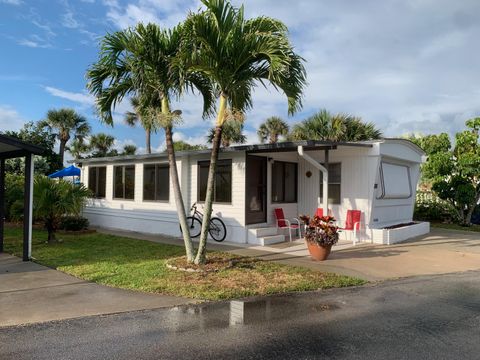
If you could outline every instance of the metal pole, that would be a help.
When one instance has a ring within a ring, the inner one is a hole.
[[[25,158],[25,174],[24,195],[24,199],[23,240],[23,261],[29,261],[31,257],[31,250],[32,228],[32,212],[33,208],[32,204],[33,200],[33,158],[32,154],[27,154]]]
[[[4,232],[5,210],[5,159],[1,159],[0,162],[0,252],[1,254],[4,250]]]

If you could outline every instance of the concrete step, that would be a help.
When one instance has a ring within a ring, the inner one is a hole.
[[[258,239],[261,246],[265,246],[277,243],[280,243],[285,241],[285,236],[283,235],[273,235],[271,236],[267,236],[261,237]]]
[[[263,227],[261,228],[254,228],[250,229],[257,238],[259,238],[269,236],[278,235],[278,231],[276,227]]]

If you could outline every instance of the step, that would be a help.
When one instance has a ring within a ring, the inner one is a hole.
[[[265,246],[277,243],[280,243],[285,241],[285,236],[283,235],[274,235],[270,236],[265,236],[258,239],[261,246]]]
[[[275,227],[264,227],[260,228],[254,228],[250,229],[257,238],[268,236],[278,235],[278,229]]]

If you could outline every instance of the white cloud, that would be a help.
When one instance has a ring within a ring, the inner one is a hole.
[[[48,39],[43,38],[40,36],[36,34],[32,34],[27,38],[25,38],[18,40],[18,44],[22,46],[25,46],[33,48],[51,48],[52,46]]]
[[[22,4],[24,2],[21,0],[0,0],[0,3],[9,4],[9,5],[13,5],[17,6]]]
[[[26,121],[15,109],[8,105],[0,105],[0,131],[16,131],[20,129],[26,122]]]
[[[53,96],[58,97],[74,102],[78,103],[82,105],[91,106],[95,104],[95,98],[91,95],[87,93],[81,93],[71,92],[48,86],[44,86],[45,90]]]
[[[79,28],[82,25],[74,18],[74,14],[73,12],[69,10],[62,16],[62,25],[65,27],[73,29]]]

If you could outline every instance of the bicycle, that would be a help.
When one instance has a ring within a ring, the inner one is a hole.
[[[203,219],[203,214],[197,209],[197,205],[198,204],[194,203],[190,210],[194,215],[187,217],[187,225],[188,225],[191,238],[199,237],[201,231]],[[211,217],[209,229],[209,233],[213,240],[218,242],[222,242],[226,237],[227,233],[225,224],[220,218],[216,217]],[[179,230],[182,232],[181,225]]]

